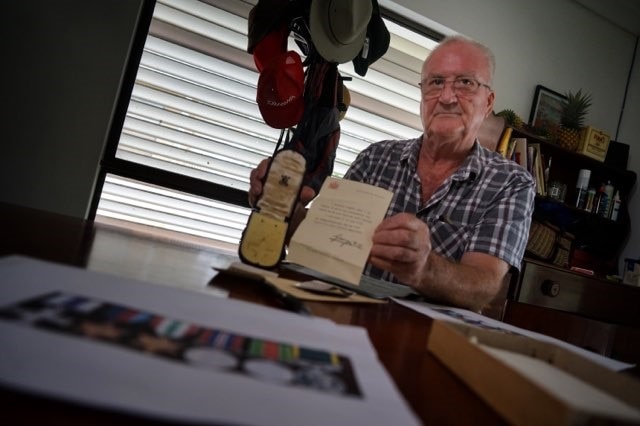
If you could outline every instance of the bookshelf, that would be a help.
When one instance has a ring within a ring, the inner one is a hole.
[[[621,253],[629,237],[631,222],[627,206],[637,178],[636,173],[607,163],[598,161],[562,147],[521,129],[512,129],[510,137],[526,138],[528,143],[538,144],[545,164],[543,171],[547,192],[536,195],[533,218],[539,223],[549,223],[573,236],[568,266],[559,266],[551,260],[534,256],[530,251],[526,253],[519,273],[512,276],[502,321],[518,326],[526,324],[528,329],[552,336],[592,351],[624,361],[637,363],[640,358],[640,315],[637,307],[640,302],[640,288],[610,280],[606,276],[620,274],[618,268]],[[608,181],[620,192],[621,203],[617,219],[613,220],[575,207],[576,186],[580,169],[590,169],[589,187]],[[549,184],[554,181],[564,183],[566,187],[564,202],[549,195]],[[571,270],[570,266],[577,266],[595,272],[591,275]]]
[[[631,225],[627,205],[637,178],[635,172],[611,165],[563,148],[552,142],[521,129],[511,129],[510,138],[524,138],[529,146],[536,146],[542,161],[541,167],[530,169],[536,179],[538,188],[535,204],[534,219],[538,221],[548,223],[573,236],[572,247],[569,266],[578,266],[593,270],[596,275],[602,276],[618,274],[619,258],[629,236]],[[598,190],[601,184],[609,182],[619,194],[621,202],[616,220],[609,218],[609,214],[603,216],[576,206],[578,176],[581,169],[590,170],[589,186]],[[551,196],[549,186],[553,181],[567,186],[563,200]]]

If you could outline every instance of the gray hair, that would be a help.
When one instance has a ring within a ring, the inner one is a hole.
[[[496,63],[495,56],[489,47],[479,42],[467,37],[460,35],[454,35],[445,37],[431,53],[430,55],[441,48],[447,45],[457,43],[464,43],[472,45],[482,52],[489,66],[489,81],[487,82],[489,85],[493,85],[493,80],[495,69]]]

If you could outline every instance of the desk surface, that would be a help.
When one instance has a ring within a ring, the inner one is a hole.
[[[228,291],[230,297],[273,306],[278,304],[270,294],[254,284],[229,276],[219,276],[210,281],[215,274],[212,267],[229,261],[235,254],[177,240],[156,237],[111,226],[0,203],[0,213],[3,235],[0,239],[0,255],[21,254],[136,279],[186,288],[200,289],[212,283]],[[306,302],[313,315],[329,318],[340,324],[352,324],[366,328],[382,362],[415,413],[427,424],[505,424],[499,416],[425,350],[431,322],[428,318],[394,303],[366,305],[318,303]],[[147,420],[72,405],[0,389],[0,396],[9,415],[3,418],[17,419],[26,424],[33,421],[73,424],[141,424]]]

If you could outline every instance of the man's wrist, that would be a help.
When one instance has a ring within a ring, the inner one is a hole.
[[[305,217],[308,209],[300,203],[298,202],[295,207],[290,217],[289,222],[287,233],[285,239],[285,244],[288,245],[293,234],[302,221]]]

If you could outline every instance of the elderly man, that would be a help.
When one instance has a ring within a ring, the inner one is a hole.
[[[428,298],[466,308],[480,309],[495,297],[510,266],[519,268],[526,245],[535,194],[533,178],[526,170],[496,153],[483,148],[476,139],[483,120],[492,112],[495,96],[491,88],[495,61],[492,52],[480,43],[458,36],[445,39],[428,57],[423,64],[420,86],[422,95],[420,111],[423,127],[423,136],[413,140],[382,141],[371,145],[361,152],[344,177],[390,189],[394,194],[387,216],[375,231],[370,255],[365,274],[407,284]],[[264,161],[251,174],[250,201],[255,201],[262,191],[261,181],[268,165]],[[303,188],[300,199],[305,204],[315,195],[310,188]]]

